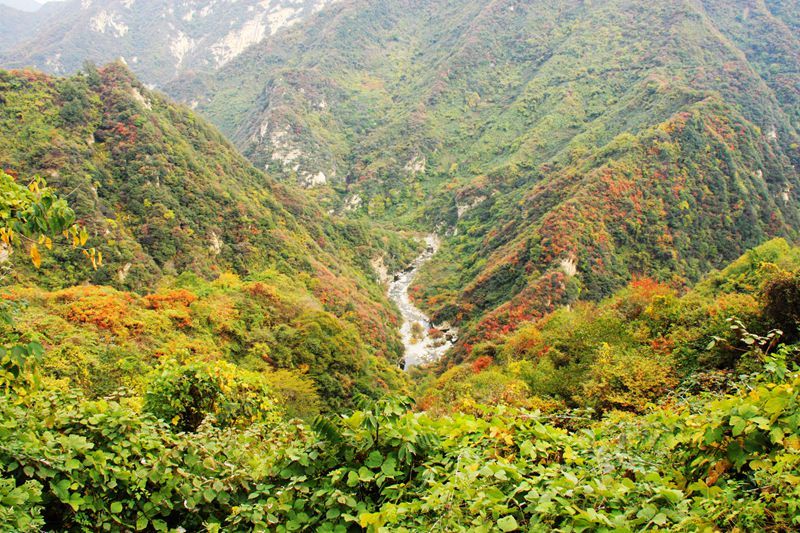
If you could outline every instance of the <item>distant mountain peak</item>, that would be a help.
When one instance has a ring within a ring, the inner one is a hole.
[[[45,15],[35,21],[36,27],[0,50],[0,67],[34,66],[51,73],[62,74],[77,71],[86,60],[102,63],[122,57],[145,83],[161,86],[187,72],[211,72],[227,63],[251,46],[287,27],[305,19],[335,0],[188,0],[68,0],[58,7],[58,13]]]

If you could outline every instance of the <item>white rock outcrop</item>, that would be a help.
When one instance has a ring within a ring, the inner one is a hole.
[[[470,210],[472,209],[487,199],[487,196],[483,195],[479,195],[466,200],[461,201],[457,198],[456,200],[457,216],[459,219]]]
[[[104,34],[108,31],[116,37],[123,37],[128,33],[129,27],[122,22],[117,20],[117,15],[104,10],[103,10],[90,19],[90,26],[93,31]]]
[[[320,185],[323,185],[327,183],[327,177],[324,172],[321,171],[315,174],[309,172],[303,173],[299,177],[299,181],[300,185],[304,187],[309,188]]]
[[[182,65],[185,58],[190,51],[192,51],[195,45],[194,40],[190,38],[184,33],[179,31],[176,37],[171,40],[169,44],[170,52],[176,60],[176,66],[179,67]]]
[[[567,276],[572,277],[577,274],[577,259],[572,256],[565,258],[561,261],[560,265],[562,269]]]
[[[404,168],[407,171],[414,173],[424,173],[426,170],[427,159],[423,156],[416,156],[407,162]]]
[[[219,67],[225,64],[240,54],[248,47],[261,41],[266,36],[267,26],[264,20],[260,16],[247,21],[240,27],[233,30],[211,46],[211,50],[216,66]]]

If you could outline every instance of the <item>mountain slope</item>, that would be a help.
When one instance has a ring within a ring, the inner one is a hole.
[[[683,105],[702,98],[688,89],[720,91],[724,97],[742,105],[747,118],[775,134],[794,135],[796,102],[790,93],[778,99],[741,52],[715,25],[724,14],[711,13],[689,1],[660,6],[628,1],[582,2],[563,1],[550,8],[513,2],[477,2],[473,0],[442,5],[436,2],[381,3],[364,1],[330,7],[326,17],[251,49],[212,80],[202,109],[258,163],[281,161],[289,169],[299,162],[301,173],[358,177],[363,174],[405,170],[414,159],[438,151],[436,161],[445,171],[444,159],[480,170],[510,160],[545,161],[564,150],[577,135],[586,133],[593,144],[605,143],[622,131],[636,131],[664,120]],[[766,20],[752,15],[745,21],[756,35],[778,34],[776,58],[785,78],[773,83],[797,94],[796,37],[776,15]],[[667,84],[665,96],[636,94],[652,78]],[[748,4],[740,1],[720,2],[735,10]]]
[[[4,0],[0,5],[12,8],[19,11],[26,12],[34,12],[41,8],[42,4],[39,3],[34,0]]]
[[[321,197],[348,214],[435,228],[454,234],[417,282],[418,301],[439,320],[452,320],[468,327],[461,348],[576,298],[600,298],[638,274],[692,281],[771,235],[795,236],[800,225],[798,206],[800,58],[796,25],[797,0],[646,3],[640,0],[530,2],[461,0],[454,2],[355,2],[331,6],[323,17],[251,48],[202,85],[201,109],[229,135],[250,159],[308,187],[321,187]],[[183,97],[197,100],[195,83]]]
[[[32,36],[38,24],[39,17],[35,13],[25,12],[6,5],[0,4],[0,54],[4,50],[10,49],[17,45],[24,40]]]
[[[194,278],[219,278],[224,292],[233,286],[244,307],[262,292],[276,300],[263,323],[249,323],[251,312],[235,308],[233,294],[212,299],[233,324],[217,331],[231,346],[224,350],[241,356],[273,335],[290,340],[303,330],[308,338],[332,338],[307,348],[321,360],[315,371],[321,383],[341,382],[333,388],[349,387],[351,377],[335,378],[338,358],[352,352],[362,368],[380,368],[389,373],[379,380],[373,373],[366,381],[372,389],[392,376],[403,353],[396,330],[397,317],[370,267],[370,258],[381,257],[391,268],[403,263],[416,252],[396,235],[327,216],[300,195],[252,167],[218,132],[189,111],[146,89],[122,64],[113,64],[68,78],[53,78],[34,71],[0,71],[0,168],[25,180],[39,174],[66,196],[89,233],[90,244],[103,252],[104,264],[95,270],[74,250],[57,248],[43,257],[41,273],[34,271],[23,254],[15,254],[15,281],[59,288],[91,283],[150,293],[158,289],[195,287]],[[119,303],[91,294],[77,298],[119,317],[133,312],[112,310],[140,299],[137,295],[119,295]],[[348,335],[347,348],[329,353],[338,334]],[[225,281],[229,271],[247,277],[248,285]],[[292,368],[300,364],[296,358],[282,356],[283,365]],[[106,328],[89,317],[85,322]],[[329,391],[328,398],[343,396]]]
[[[10,68],[33,67],[57,74],[74,73],[87,61],[102,63],[123,58],[144,82],[161,86],[181,73],[212,71],[232,59],[246,48],[283,28],[306,18],[325,6],[331,0],[304,0],[234,1],[193,0],[188,2],[145,0],[69,0],[59,3],[57,16],[36,15],[41,27],[20,45],[0,48],[0,66]]]

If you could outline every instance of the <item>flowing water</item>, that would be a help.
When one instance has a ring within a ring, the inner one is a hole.
[[[405,368],[432,362],[440,358],[454,343],[456,339],[456,333],[454,329],[438,329],[438,333],[432,334],[432,329],[437,330],[428,317],[409,300],[408,289],[420,268],[425,262],[429,261],[439,248],[440,242],[436,235],[431,234],[425,238],[426,249],[404,270],[395,274],[394,279],[389,285],[389,296],[397,305],[401,313],[403,321],[400,331],[405,350]]]

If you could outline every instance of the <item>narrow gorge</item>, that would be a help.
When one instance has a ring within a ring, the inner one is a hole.
[[[434,234],[428,234],[425,239],[426,246],[424,251],[404,270],[395,274],[389,285],[388,293],[390,298],[399,308],[403,321],[400,331],[405,351],[404,366],[406,370],[412,367],[436,361],[453,345],[456,339],[456,331],[449,327],[436,327],[425,313],[415,306],[411,300],[408,291],[420,268],[433,257],[440,245],[440,239]]]

